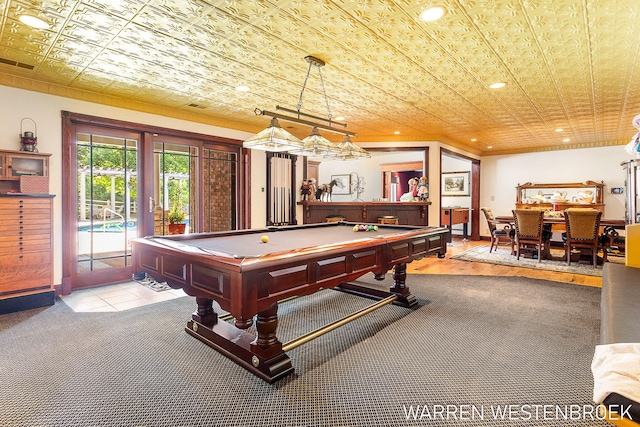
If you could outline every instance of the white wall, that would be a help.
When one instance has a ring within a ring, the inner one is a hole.
[[[442,159],[442,167],[441,172],[469,172],[469,177],[471,180],[471,161],[466,159],[456,158],[444,155]],[[455,206],[466,207],[471,207],[471,195],[467,196],[442,196],[441,201],[442,207],[451,207]],[[471,189],[471,183],[469,180],[469,189]]]
[[[625,175],[620,163],[625,160],[629,159],[629,155],[623,150],[623,146],[606,147],[521,154],[505,156],[489,156],[481,158],[480,205],[491,208],[495,215],[508,215],[515,206],[517,185],[529,182],[538,184],[545,183],[575,183],[590,180],[605,183],[604,194],[605,218],[622,219],[625,213],[625,194],[611,194],[611,188],[624,186]],[[485,221],[481,221],[480,232],[485,236],[489,235]]]

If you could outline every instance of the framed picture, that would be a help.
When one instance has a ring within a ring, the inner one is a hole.
[[[442,183],[441,196],[469,196],[469,171],[465,172],[447,172],[441,174]]]
[[[337,195],[347,195],[351,194],[351,174],[345,174],[343,175],[331,175],[331,181],[334,185],[333,184],[332,194]]]

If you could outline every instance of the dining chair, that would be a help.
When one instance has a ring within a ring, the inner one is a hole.
[[[511,253],[514,254],[514,245],[515,231],[510,223],[504,223],[496,221],[491,209],[486,207],[480,207],[486,219],[489,228],[491,241],[490,254],[495,247],[497,249],[498,243],[503,242],[510,243],[511,247]]]
[[[516,209],[512,211],[515,222],[515,232],[516,256],[519,261],[521,251],[526,251],[537,250],[538,263],[540,262],[543,254],[548,252],[549,238],[549,233],[545,233],[543,226],[543,221],[544,211],[535,209]]]
[[[599,235],[599,229],[602,212],[591,208],[569,208],[564,210],[564,214],[566,225],[566,234],[563,232],[563,240],[565,240],[565,252],[568,265],[571,263],[571,253],[573,249],[586,249],[591,251],[592,258],[594,269],[597,265],[597,256],[600,242]]]

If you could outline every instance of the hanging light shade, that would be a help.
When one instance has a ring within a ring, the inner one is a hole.
[[[281,127],[277,119],[273,117],[268,127],[254,136],[243,142],[243,147],[247,148],[278,152],[299,150],[303,149],[304,145],[302,141]]]
[[[349,135],[345,135],[343,141],[338,146],[340,151],[337,155],[331,156],[338,159],[343,160],[349,160],[363,158],[367,158],[371,157],[368,152],[352,142]]]
[[[303,148],[294,153],[309,156],[334,156],[340,153],[338,145],[333,143],[319,134],[318,128],[314,126],[309,136],[308,136],[302,140]]]

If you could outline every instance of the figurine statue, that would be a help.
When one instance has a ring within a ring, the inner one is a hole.
[[[312,188],[311,181],[309,180],[303,180],[303,181],[302,185],[300,189],[301,197],[302,201],[308,201],[310,196],[312,193]]]
[[[417,178],[411,178],[408,182],[409,187],[409,191],[407,192],[411,193],[413,200],[419,199],[418,198],[418,189],[417,187],[419,182]]]
[[[311,201],[316,201],[316,179],[314,178],[310,178],[308,181],[310,188],[311,193],[310,194]]]
[[[421,201],[426,201],[429,197],[429,190],[427,178],[423,176],[419,180],[417,186],[417,190],[418,196]]]

